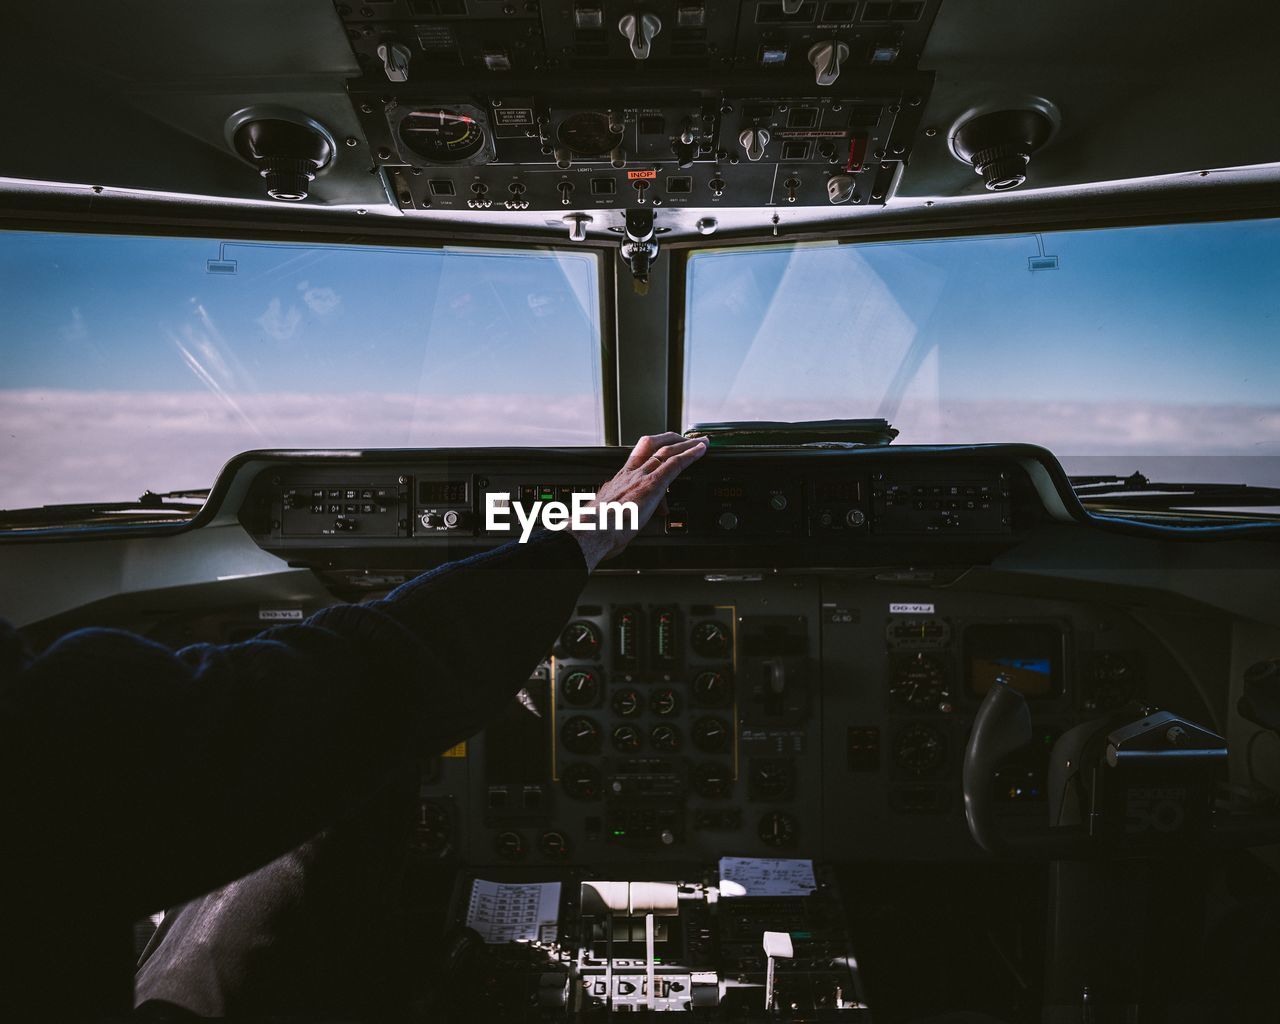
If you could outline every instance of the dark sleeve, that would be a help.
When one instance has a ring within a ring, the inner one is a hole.
[[[112,904],[139,914],[208,890],[274,858],[356,808],[424,749],[449,744],[474,730],[520,687],[569,615],[588,574],[578,543],[567,533],[545,534],[422,575],[376,603],[329,608],[296,626],[277,627],[246,643],[170,650],[127,632],[86,629],[65,637],[0,684],[0,794],[9,811],[6,831],[41,877],[98,881]]]

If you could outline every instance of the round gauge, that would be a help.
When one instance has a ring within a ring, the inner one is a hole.
[[[578,800],[595,800],[601,796],[603,789],[600,773],[594,765],[580,763],[567,766],[561,778],[562,786],[569,796]]]
[[[727,655],[730,645],[728,629],[722,623],[714,621],[701,622],[694,628],[692,636],[692,646],[695,653],[704,658],[721,658]]]
[[[561,738],[563,745],[570,751],[577,754],[591,754],[599,751],[601,740],[600,728],[593,719],[583,716],[574,716],[566,721],[562,727]]]
[[[522,858],[526,851],[524,838],[518,833],[513,831],[502,831],[495,837],[495,850],[500,857],[512,860]]]
[[[771,812],[761,818],[758,828],[758,835],[761,841],[771,847],[784,847],[794,845],[797,839],[798,825],[795,819],[790,815],[784,812]]]
[[[448,815],[440,805],[431,801],[424,800],[419,803],[418,814],[414,836],[414,846],[427,853],[440,853],[448,846],[450,834],[450,823]]]
[[[399,122],[399,136],[404,145],[414,153],[432,163],[455,163],[464,161],[478,154],[486,145],[486,134],[484,128],[476,118],[465,113],[447,109],[432,108],[410,111]]]
[[[580,112],[567,116],[558,126],[556,131],[557,141],[573,154],[581,157],[604,156],[614,149],[621,134],[610,129],[612,118],[605,112]]]
[[[722,673],[711,671],[701,673],[694,679],[691,689],[694,702],[700,706],[707,707],[724,707],[729,704],[731,696],[731,687],[727,678]]]
[[[906,772],[912,775],[921,776],[935,772],[942,766],[945,756],[945,740],[939,731],[931,726],[921,725],[911,725],[900,732],[894,742],[893,751],[895,763]]]
[[[774,761],[762,761],[753,766],[750,778],[750,790],[753,797],[766,800],[782,799],[792,792],[792,779],[790,767],[784,762]]]
[[[584,670],[576,670],[566,676],[562,685],[562,690],[566,703],[579,707],[594,704],[599,694],[599,684],[595,676],[592,672]]]
[[[711,763],[704,763],[695,767],[692,776],[694,790],[701,797],[711,799],[723,799],[730,795],[732,788],[732,774],[727,766]]]
[[[680,745],[679,733],[675,727],[667,724],[660,724],[652,729],[650,736],[650,742],[654,749],[665,751],[676,751]]]
[[[896,703],[917,710],[938,710],[941,706],[950,702],[951,696],[945,668],[937,658],[923,653],[917,653],[897,663],[889,685],[890,695]]]
[[[696,747],[706,753],[723,753],[730,749],[732,736],[729,724],[722,719],[710,717],[705,717],[697,720],[693,727],[693,740]]]
[[[554,831],[549,831],[541,834],[538,843],[539,849],[543,855],[553,858],[562,858],[567,856],[569,851],[569,842],[562,832]]]
[[[1136,687],[1135,673],[1128,659],[1119,653],[1103,652],[1096,655],[1092,669],[1091,690],[1084,705],[1091,710],[1108,710],[1118,708],[1134,697]]]
[[[662,689],[655,692],[651,699],[651,708],[658,716],[668,716],[674,714],[678,709],[678,697],[672,689]]]
[[[560,645],[566,656],[577,659],[593,659],[598,656],[601,643],[601,637],[599,631],[591,622],[571,622],[561,634]]]
[[[616,692],[613,696],[611,704],[614,710],[620,717],[631,717],[637,715],[641,709],[641,698],[637,691],[632,689],[625,689]]]
[[[614,728],[611,738],[611,742],[615,749],[624,752],[633,752],[640,749],[642,742],[641,734],[638,728],[632,725],[621,725]]]

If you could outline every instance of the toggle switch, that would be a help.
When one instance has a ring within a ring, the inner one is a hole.
[[[808,58],[815,70],[817,86],[832,86],[837,80],[841,70],[841,64],[849,57],[849,46],[843,42],[835,40],[827,40],[815,44],[809,49]]]
[[[573,182],[567,181],[560,181],[557,185],[562,205],[568,206],[571,202],[571,198],[575,188]]]
[[[409,77],[409,70],[411,53],[408,47],[400,43],[383,44],[377,47],[377,55],[382,61],[387,79],[392,82],[406,82]]]
[[[647,60],[651,54],[652,41],[661,31],[662,24],[657,15],[647,12],[637,14],[631,13],[622,16],[618,24],[619,32],[628,40],[633,57],[637,60]]]
[[[802,7],[804,0],[781,0],[781,5],[783,14],[789,16],[793,16],[799,13]]]
[[[748,161],[757,162],[762,159],[771,136],[767,129],[759,128],[750,128],[742,131],[739,136],[739,141],[745,151]]]

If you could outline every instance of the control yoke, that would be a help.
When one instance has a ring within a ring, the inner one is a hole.
[[[1001,763],[1033,741],[1031,716],[1027,701],[1003,675],[998,677],[980,705],[965,752],[962,781],[966,822],[976,843],[989,853],[999,856],[1057,860],[1156,855],[1201,844],[1223,847],[1258,845],[1280,841],[1280,818],[1273,815],[1215,820],[1214,805],[1220,776],[1228,758],[1227,742],[1219,735],[1171,712],[1137,707],[1075,727],[1058,738],[1051,753],[1048,781],[1048,820],[1038,832],[1013,832],[1000,828],[992,776]]]

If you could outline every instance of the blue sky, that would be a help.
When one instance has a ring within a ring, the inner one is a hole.
[[[388,250],[219,243],[214,240],[0,233],[0,310],[5,330],[2,388],[50,387],[141,390],[203,390],[210,385],[183,353],[192,351],[192,334],[213,336],[225,377],[218,382],[233,391],[339,392],[404,390],[436,393],[483,390],[537,393],[555,387],[596,392],[598,336],[594,260],[589,256],[471,255],[435,250]],[[236,275],[207,274],[206,261],[220,255],[238,262]]]
[[[859,381],[859,372],[888,346],[895,349],[894,368],[912,345],[937,352],[935,397],[942,400],[1079,400],[1276,406],[1280,379],[1280,220],[1056,233],[1042,236],[1045,252],[1060,257],[1058,270],[1030,272],[1026,258],[1038,252],[1036,237],[1026,236],[703,255],[691,262],[687,386],[695,406],[709,409],[725,399],[791,395],[856,396],[867,416],[892,381],[874,375]],[[880,332],[872,339],[856,323],[870,306]],[[759,350],[758,372],[740,373]]]

